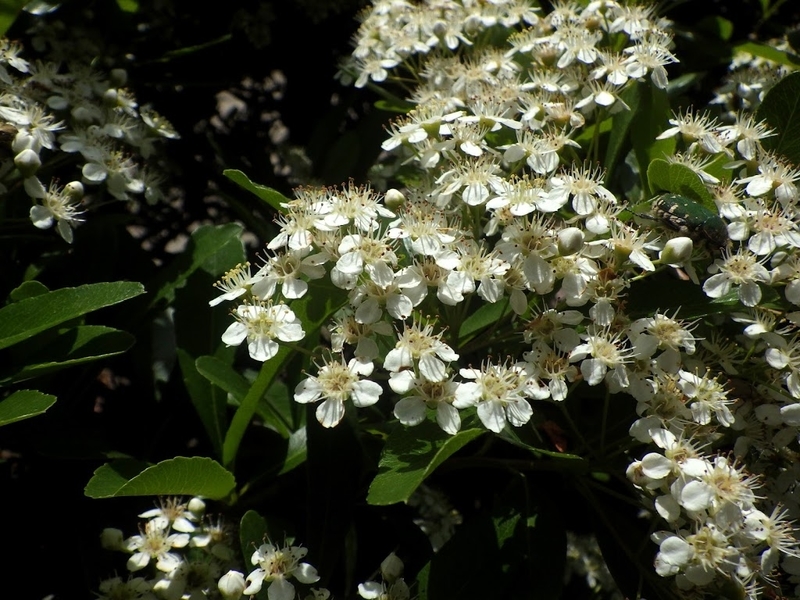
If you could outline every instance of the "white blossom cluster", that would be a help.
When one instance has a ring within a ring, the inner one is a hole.
[[[796,70],[796,66],[789,61],[778,63],[762,56],[756,56],[743,50],[737,50],[734,55],[722,84],[714,92],[714,98],[709,103],[722,111],[721,117],[723,121],[728,122],[735,120],[737,113],[743,111],[756,112],[767,92],[783,77]],[[764,42],[765,45],[779,52],[794,53],[786,37],[782,39],[774,39]]]
[[[30,217],[36,227],[46,229],[54,226],[64,241],[73,242],[73,227],[83,220],[82,202],[86,186],[97,186],[116,200],[128,200],[140,196],[152,204],[164,197],[160,188],[164,178],[155,170],[142,162],[149,159],[153,165],[160,139],[176,139],[178,135],[169,123],[148,106],[139,106],[132,92],[124,87],[128,76],[123,69],[115,69],[107,76],[82,63],[71,63],[65,67],[53,62],[38,60],[30,62],[20,56],[22,49],[17,43],[0,38],[0,144],[4,149],[0,163],[0,194],[21,188],[32,202]],[[64,164],[74,164],[73,180],[64,184],[58,179],[64,175]]]
[[[800,171],[761,145],[772,132],[745,110],[725,125],[693,108],[676,113],[658,138],[676,149],[663,157],[667,165],[683,167],[709,200],[698,220],[670,211],[644,218],[633,206],[651,199],[636,190],[613,191],[605,179],[607,165],[593,163],[600,124],[628,106],[621,99],[632,86],[667,87],[667,65],[674,63],[669,22],[657,17],[652,6],[606,0],[587,3],[557,2],[547,15],[529,3],[428,1],[416,4],[387,0],[374,3],[357,38],[358,78],[390,79],[391,60],[424,55],[414,73],[413,110],[393,122],[383,148],[403,187],[380,193],[368,187],[300,188],[279,217],[280,234],[267,245],[271,254],[253,275],[249,265],[240,265],[219,282],[220,300],[243,300],[222,340],[233,346],[246,340],[251,358],[264,361],[275,355],[279,342],[294,343],[305,336],[290,303],[308,293],[310,281],[324,279],[348,297],[331,328],[331,356],[296,387],[295,401],[317,404],[316,418],[328,428],[341,422],[348,400],[356,407],[373,406],[389,387],[397,399],[392,412],[403,425],[416,426],[431,415],[445,432],[457,434],[464,414],[475,415],[493,433],[530,423],[534,400],[562,402],[576,389],[596,386],[635,398],[639,417],[630,435],[655,449],[628,469],[629,478],[671,529],[658,534],[657,572],[696,594],[732,583],[754,598],[775,582],[778,564],[788,573],[800,573],[794,519],[800,517],[797,442],[800,414],[800,301],[800,195],[796,186]],[[665,271],[684,279],[721,308],[700,321],[680,318],[681,296],[663,298],[661,309],[638,315],[627,307],[647,294],[647,279]],[[476,337],[464,329],[470,317],[492,305],[498,308],[495,327]],[[501,15],[512,7],[527,7],[515,21],[503,22]],[[505,30],[505,35],[474,35],[481,27]],[[383,59],[385,75],[366,64]],[[717,449],[732,446],[735,458]]]
[[[267,589],[270,600],[294,600],[297,596],[292,580],[305,584],[313,584],[319,580],[316,569],[301,560],[308,551],[303,547],[287,544],[279,546],[266,541],[255,550],[250,558],[255,569],[246,576],[238,570],[238,542],[233,531],[221,520],[207,517],[205,503],[199,498],[193,498],[186,503],[175,497],[160,500],[159,506],[138,515],[146,520],[140,527],[140,534],[124,538],[121,530],[109,528],[102,532],[103,548],[124,552],[130,555],[127,561],[128,578],[116,576],[99,583],[99,600],[114,600],[120,598],[183,600],[211,599],[238,600],[244,596],[253,596],[263,588]],[[309,588],[304,600],[325,600],[331,595],[325,588]]]

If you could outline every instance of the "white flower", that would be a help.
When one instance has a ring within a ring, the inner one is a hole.
[[[394,414],[403,425],[414,426],[425,420],[428,408],[436,410],[436,416],[437,424],[446,432],[451,435],[455,435],[460,429],[461,423],[459,412],[453,405],[458,384],[451,379],[435,382],[422,378],[417,377],[409,370],[404,370],[390,375],[389,386],[396,392],[400,394],[411,392],[413,394],[400,399],[395,406]]]
[[[240,344],[247,338],[249,355],[255,360],[265,361],[275,356],[278,350],[278,344],[275,339],[285,342],[294,342],[302,340],[305,334],[299,321],[292,310],[283,304],[257,303],[239,305],[233,313],[237,321],[228,327],[222,336],[222,341],[229,346],[235,346]]]
[[[73,229],[77,223],[84,220],[79,217],[83,213],[76,202],[76,195],[70,192],[70,188],[58,186],[54,181],[46,191],[37,178],[25,178],[24,187],[30,197],[40,200],[42,204],[35,204],[30,210],[30,219],[38,229],[49,229],[55,221],[58,233],[68,243],[73,242]]]
[[[237,265],[226,273],[213,285],[224,293],[209,301],[209,306],[215,306],[224,301],[233,300],[249,292],[254,284],[264,276],[259,273],[253,276],[250,271],[250,264],[246,262]]]
[[[343,359],[339,361],[333,360],[320,367],[316,376],[310,376],[299,383],[295,390],[294,397],[295,401],[305,404],[325,399],[316,409],[317,420],[325,427],[334,427],[342,420],[345,411],[344,402],[348,399],[352,399],[354,405],[360,408],[376,404],[382,391],[381,386],[373,381],[359,379],[360,375],[369,376],[372,372],[374,367],[372,362],[359,359],[352,359],[346,365]]]
[[[127,566],[130,571],[137,571],[146,567],[152,560],[156,560],[156,568],[165,573],[169,573],[178,568],[182,561],[179,555],[170,551],[174,548],[182,548],[188,545],[191,537],[186,533],[170,533],[169,527],[164,527],[163,521],[156,519],[145,524],[143,534],[135,535],[124,541],[124,549],[133,554],[127,561]]]
[[[443,381],[447,376],[447,367],[444,361],[448,362],[457,361],[459,357],[448,345],[441,341],[441,334],[433,335],[433,328],[430,324],[422,327],[415,321],[411,326],[405,328],[394,348],[388,352],[384,361],[384,368],[391,372],[397,372],[401,369],[414,366],[415,361],[422,377],[433,382]]]
[[[247,586],[242,593],[246,595],[255,595],[261,590],[264,582],[269,583],[268,594],[269,600],[295,600],[295,588],[288,580],[293,577],[303,584],[316,583],[319,579],[316,569],[308,563],[300,562],[307,552],[306,548],[299,546],[285,546],[281,548],[270,543],[264,543],[252,554],[251,563],[259,567],[248,575],[246,580]]]
[[[769,272],[752,252],[740,248],[736,253],[731,253],[723,249],[723,258],[717,260],[707,269],[712,273],[716,273],[707,279],[703,286],[703,290],[710,298],[719,298],[727,294],[734,285],[738,287],[739,300],[746,306],[751,307],[755,306],[760,302],[762,294],[758,282],[765,283],[770,280]]]
[[[487,364],[478,369],[470,368],[460,369],[460,376],[472,380],[461,384],[456,392],[456,399],[453,404],[457,408],[465,408],[469,406],[477,406],[478,415],[484,426],[496,433],[500,433],[504,428],[507,420],[515,427],[520,427],[529,421],[533,413],[532,408],[526,397],[530,395],[542,399],[550,395],[544,387],[544,393],[535,393],[530,386],[530,375],[526,372],[529,368],[524,362],[512,366]]]

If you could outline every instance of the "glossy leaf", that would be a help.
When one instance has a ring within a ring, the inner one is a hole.
[[[13,302],[17,302],[28,298],[32,298],[49,292],[49,289],[43,284],[35,280],[31,280],[22,283],[9,294],[9,299]]]
[[[241,171],[233,169],[228,169],[223,171],[223,175],[244,189],[254,194],[266,203],[276,211],[282,213],[286,211],[282,204],[291,201],[278,191],[272,188],[252,182],[248,176]]]
[[[42,414],[56,402],[57,397],[34,390],[19,390],[0,401],[0,426],[5,425],[26,419]]]
[[[427,420],[415,427],[406,427],[401,425],[388,437],[379,466],[379,472],[370,486],[367,501],[374,505],[386,505],[407,501],[420,484],[439,466],[447,459],[470,442],[484,434],[487,430],[475,428],[463,430],[452,436],[446,433],[433,420]]]
[[[757,119],[766,121],[771,129],[775,131],[776,135],[763,139],[762,143],[765,148],[782,155],[794,164],[800,164],[800,71],[788,75],[782,79],[769,90],[757,112]]]
[[[126,496],[191,495],[211,499],[223,499],[232,492],[236,483],[233,475],[214,460],[206,457],[176,457],[151,466],[139,461],[125,460],[115,461],[98,468],[88,483],[84,491],[87,496],[93,498],[104,498]]]
[[[73,288],[64,288],[19,301],[0,309],[0,349],[8,347],[41,332],[73,319],[107,306],[119,303],[144,293],[144,289],[141,284],[133,282],[110,282],[85,285]]]

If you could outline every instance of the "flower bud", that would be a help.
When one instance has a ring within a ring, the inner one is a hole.
[[[693,250],[693,241],[687,237],[676,237],[667,241],[664,248],[660,253],[659,257],[661,262],[667,264],[682,264],[688,261],[691,257]]]
[[[390,584],[399,578],[403,571],[404,566],[401,560],[392,552],[382,561],[380,569],[384,580]]]
[[[397,189],[392,188],[386,191],[384,202],[385,206],[391,210],[393,210],[401,206],[406,200],[404,195]]]
[[[127,70],[120,68],[113,68],[110,73],[110,80],[112,84],[117,87],[123,86],[127,83],[128,77]]]
[[[105,91],[103,95],[103,99],[106,105],[113,107],[117,106],[118,100],[118,90],[114,88],[110,88]]]
[[[41,161],[37,153],[30,148],[26,148],[17,154],[14,159],[15,165],[25,179],[26,178],[33,176],[41,166]]]
[[[123,542],[123,534],[121,530],[114,528],[105,528],[101,534],[101,546],[107,550],[122,550]]]
[[[561,256],[566,256],[574,254],[582,249],[584,242],[584,234],[581,229],[574,227],[570,227],[562,230],[558,233],[558,251]]]
[[[231,570],[220,578],[218,585],[218,589],[225,600],[239,600],[246,586],[245,578],[241,572]]]
[[[76,202],[80,201],[84,195],[84,189],[83,184],[79,181],[73,181],[65,185],[64,190],[65,194],[71,199]]]
[[[188,504],[188,508],[191,513],[198,518],[203,516],[206,510],[206,506],[203,500],[197,497],[193,497]]]

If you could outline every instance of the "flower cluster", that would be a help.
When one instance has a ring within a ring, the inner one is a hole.
[[[300,560],[308,553],[303,546],[263,544],[252,553],[251,562],[256,568],[246,576],[239,569],[238,542],[232,529],[218,519],[205,516],[206,505],[199,497],[183,503],[180,498],[170,497],[160,501],[159,506],[138,515],[146,520],[140,527],[140,534],[124,538],[121,530],[110,528],[103,531],[102,540],[104,548],[130,554],[127,561],[128,579],[116,576],[100,582],[98,595],[101,600],[123,598],[180,600],[201,599],[238,600],[244,596],[254,596],[265,587],[270,600],[294,600],[297,596],[292,580],[305,584],[314,584],[320,579],[314,567]],[[306,600],[326,600],[330,594],[325,588],[309,588]]]
[[[393,415],[409,427],[431,418],[452,435],[473,415],[492,433],[530,423],[537,401],[562,402],[575,391],[597,388],[636,399],[638,416],[630,435],[655,449],[628,469],[629,478],[671,530],[658,533],[657,573],[675,577],[678,588],[712,591],[733,583],[754,598],[774,582],[778,566],[791,573],[798,549],[790,519],[799,517],[796,438],[800,417],[800,194],[796,186],[800,170],[763,146],[773,132],[745,110],[722,122],[703,110],[676,110],[657,139],[666,154],[649,165],[635,165],[641,175],[652,170],[652,188],[675,193],[679,190],[656,186],[658,170],[680,173],[694,198],[656,197],[637,187],[606,180],[607,170],[620,165],[594,163],[600,127],[630,107],[623,101],[632,88],[665,89],[673,56],[669,21],[657,17],[652,6],[603,0],[586,3],[557,2],[548,14],[524,2],[382,1],[365,12],[352,65],[357,85],[392,80],[395,69],[411,69],[418,86],[407,93],[414,108],[390,124],[382,168],[399,184],[381,194],[371,187],[303,188],[282,209],[279,234],[267,246],[273,253],[254,276],[242,265],[220,282],[225,299],[247,298],[234,314],[240,321],[306,294],[308,282],[326,277],[345,305],[332,323],[330,356],[294,390],[298,403],[320,402],[316,418],[328,428],[342,421],[348,400],[357,407],[377,405],[383,395],[394,397]],[[295,341],[274,328],[235,325],[225,343],[250,342],[250,356],[263,361],[272,353],[250,331],[270,340]],[[647,285],[670,278],[707,302],[686,318],[680,310],[682,296],[654,298]],[[291,308],[279,309],[288,328],[296,325]],[[720,449],[727,434],[735,459]]]
[[[0,160],[0,194],[20,187],[33,203],[29,216],[36,227],[46,229],[55,225],[58,233],[67,242],[73,241],[73,228],[82,221],[85,186],[96,187],[118,201],[141,197],[153,204],[163,197],[160,187],[163,178],[154,168],[158,144],[165,139],[176,139],[178,135],[167,121],[148,106],[139,106],[132,92],[124,86],[128,77],[124,69],[114,69],[106,76],[79,62],[65,68],[56,63],[39,60],[29,62],[20,56],[22,49],[17,43],[0,38],[0,118],[3,122],[0,133],[0,143],[10,157]],[[75,164],[72,174],[62,166],[65,162]],[[63,176],[76,178],[64,185],[58,178]]]
[[[114,577],[99,583],[99,598],[166,598],[172,600],[184,598],[229,598],[218,585],[223,574],[235,566],[237,561],[236,540],[227,526],[222,521],[205,516],[206,504],[197,497],[185,503],[178,498],[170,497],[160,501],[159,506],[138,516],[146,520],[140,527],[140,533],[124,538],[121,529],[105,529],[101,540],[106,549],[120,551],[129,555],[127,560],[128,578]]]

